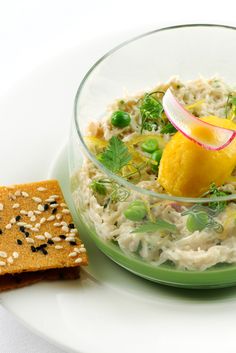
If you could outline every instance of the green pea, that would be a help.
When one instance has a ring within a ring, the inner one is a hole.
[[[159,150],[154,151],[152,154],[152,156],[151,156],[153,160],[159,163],[162,157],[163,151],[159,149]]]
[[[158,165],[154,165],[154,163],[151,167],[152,172],[155,173],[158,171],[158,166],[160,162],[162,155],[163,151],[162,153],[162,150],[157,150],[153,152],[151,158],[152,156],[152,159],[158,163]]]
[[[130,204],[124,212],[125,217],[130,220],[133,221],[140,221],[146,216],[147,212],[145,204],[141,200],[137,200],[130,203]]]
[[[209,217],[207,213],[203,211],[201,211],[194,213],[190,213],[188,216],[186,224],[187,228],[190,232],[199,231],[203,230],[207,225],[209,221]]]
[[[141,146],[142,150],[146,152],[151,153],[157,150],[158,148],[158,141],[155,139],[148,139],[147,141],[143,142],[143,144]]]
[[[111,121],[112,125],[119,128],[123,128],[128,126],[129,125],[130,125],[131,120],[130,116],[127,112],[121,111],[117,111],[113,113],[111,117]]]

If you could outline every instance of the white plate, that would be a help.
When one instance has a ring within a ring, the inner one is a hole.
[[[89,241],[85,239],[90,257],[90,265],[82,273],[81,280],[70,282],[42,283],[18,290],[0,294],[1,303],[33,331],[68,351],[85,353],[172,352],[193,353],[203,351],[218,353],[222,352],[235,353],[235,328],[236,288],[207,291],[189,291],[164,287],[141,279],[121,268],[108,259]],[[59,148],[66,139],[72,109],[73,97],[77,86],[84,72],[96,58],[109,48],[113,40],[99,41],[99,48],[90,47],[75,49],[41,67],[26,80],[12,91],[0,107],[1,131],[0,147],[1,173],[1,184],[43,179],[48,176],[49,164],[55,157]],[[62,149],[51,170],[51,176],[56,177],[62,181],[64,190],[67,194],[67,174],[66,152]],[[88,60],[83,56],[84,51],[88,54]]]

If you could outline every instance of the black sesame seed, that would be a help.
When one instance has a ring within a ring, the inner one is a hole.
[[[1,228],[0,231],[0,235],[3,233]]]
[[[29,232],[25,231],[24,233],[26,237],[29,237]]]
[[[44,207],[44,211],[45,211],[49,209],[49,205],[47,204],[45,204]]]
[[[35,247],[33,246],[31,246],[31,250],[32,252],[36,252],[37,251]]]
[[[43,244],[40,245],[41,250],[42,248],[46,248],[47,246],[47,244],[45,243]]]
[[[17,222],[20,221],[21,217],[20,215],[19,215],[15,217],[15,219]]]
[[[51,245],[55,244],[53,243],[55,242],[51,239],[48,239],[47,243]]]
[[[24,233],[25,231],[25,227],[23,226],[21,226],[20,225],[19,230]]]
[[[76,245],[78,244],[74,241],[70,241],[70,245]]]
[[[65,240],[66,238],[66,236],[64,235],[59,235],[60,238]]]
[[[35,248],[37,250],[35,251],[40,251],[41,249],[41,247],[39,246]]]
[[[51,205],[56,204],[55,201],[51,201],[50,204]]]
[[[74,229],[75,227],[73,223],[71,223],[67,226],[71,229]]]
[[[17,239],[17,243],[18,245],[22,245],[22,241],[19,239]]]
[[[53,208],[51,212],[53,214],[55,214],[57,212],[57,208]]]
[[[41,250],[44,255],[47,255],[48,254],[47,250],[44,249],[46,248],[42,248]]]

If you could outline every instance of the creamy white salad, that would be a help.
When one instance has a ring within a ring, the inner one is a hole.
[[[235,142],[231,142],[227,150],[217,151],[218,161],[212,169],[203,171],[209,175],[209,186],[199,175],[192,177],[191,153],[198,153],[199,165],[213,158],[214,154],[195,149],[195,143],[188,140],[177,131],[167,118],[163,110],[162,97],[169,87],[181,104],[196,117],[211,121],[221,118],[231,128],[236,130],[236,95],[234,89],[219,78],[206,79],[202,77],[193,81],[183,82],[174,76],[169,82],[159,84],[152,90],[120,99],[109,106],[106,115],[99,121],[91,121],[87,129],[86,144],[97,160],[108,170],[139,188],[140,192],[123,186],[108,176],[90,160],[84,156],[83,164],[73,177],[73,198],[76,206],[83,219],[90,227],[95,229],[97,236],[107,242],[115,242],[120,249],[129,256],[135,256],[155,266],[170,262],[174,264],[177,269],[202,271],[220,263],[236,263],[236,181],[234,167],[232,171]],[[182,202],[168,199],[169,195],[187,197],[205,197],[212,198],[213,202],[199,203]],[[215,176],[220,168],[227,170],[228,166],[229,171],[223,179],[217,179]],[[235,200],[218,202],[215,198],[235,194]],[[148,195],[143,192],[144,189],[165,195],[165,199]],[[184,194],[184,190],[190,190],[199,185],[200,194]],[[182,166],[185,142],[189,153],[184,162],[186,167]],[[171,175],[169,166],[173,167],[173,175]],[[218,180],[224,180],[220,184]]]

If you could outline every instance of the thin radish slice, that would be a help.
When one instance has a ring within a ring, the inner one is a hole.
[[[206,149],[213,150],[220,150],[227,146],[236,136],[236,131],[216,126],[203,121],[194,116],[188,111],[180,104],[172,93],[170,89],[168,89],[165,94],[163,98],[163,107],[166,115],[169,120],[175,128],[181,132],[184,136],[200,145]]]

